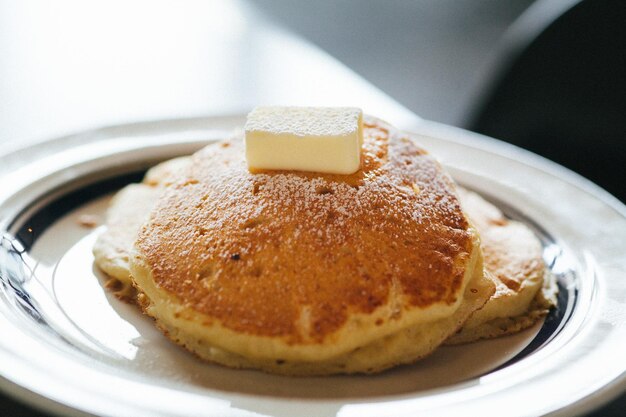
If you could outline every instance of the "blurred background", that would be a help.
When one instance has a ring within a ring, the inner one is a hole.
[[[601,185],[622,200],[626,202],[626,2],[619,0],[578,1],[574,0],[441,0],[351,1],[291,2],[283,0],[261,0],[255,3],[271,17],[317,44],[395,99],[424,118],[461,127],[516,144],[564,165]]]
[[[312,2],[280,0],[185,1],[157,0],[86,2],[77,0],[39,1],[0,0],[0,142],[4,148],[96,127],[155,119],[244,113],[257,104],[355,104],[408,130],[419,117],[482,133],[521,146],[571,168],[626,202],[626,2],[622,0],[323,0]]]
[[[258,104],[356,104],[407,129],[425,119],[482,133],[526,148],[572,169],[626,202],[626,0],[344,0],[292,1],[284,0],[184,1],[148,0],[93,2],[59,0],[54,2],[0,0],[0,153],[49,138],[110,125],[159,119],[243,113]],[[42,415],[0,396],[0,415]],[[625,396],[592,415],[625,415]]]
[[[360,0],[297,2],[282,0],[185,1],[181,4],[164,0],[111,1],[100,3],[64,0],[53,2],[0,0],[0,143],[7,147],[106,125],[157,119],[246,112],[253,106],[263,102],[305,104],[376,103],[365,108],[407,129],[414,124],[405,109],[423,118],[472,130],[524,147],[571,168],[626,202],[626,115],[626,2],[619,0]]]

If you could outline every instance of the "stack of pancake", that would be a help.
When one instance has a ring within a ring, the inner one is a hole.
[[[364,118],[362,168],[352,176],[289,171],[250,172],[245,162],[242,135],[206,147],[192,156],[168,161],[149,170],[142,184],[130,184],[112,199],[105,229],[94,246],[95,263],[111,278],[106,285],[127,301],[136,302],[170,339],[204,359],[235,368],[253,368],[287,375],[315,375],[376,372],[422,358],[444,343],[462,343],[514,333],[532,325],[554,305],[556,288],[543,263],[541,243],[527,227],[504,217],[500,211],[475,193],[458,188],[437,162],[409,136],[376,118]]]

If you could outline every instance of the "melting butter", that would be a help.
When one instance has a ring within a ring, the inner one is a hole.
[[[308,171],[337,174],[351,174],[359,170],[362,144],[362,112],[359,108],[343,107],[257,107],[248,116],[245,128],[245,137],[246,157],[249,168],[253,170],[262,169]]]

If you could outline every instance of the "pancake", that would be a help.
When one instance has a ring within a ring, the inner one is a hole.
[[[493,279],[496,284],[496,291],[485,306],[471,315],[460,332],[450,338],[446,343],[451,344],[466,343],[480,339],[497,337],[518,332],[531,326],[548,313],[549,309],[556,305],[557,286],[554,277],[547,270],[542,258],[542,245],[530,229],[521,223],[507,219],[499,209],[486,201],[475,193],[459,188],[459,194],[465,211],[479,231],[484,258],[485,273]]]
[[[169,185],[174,174],[190,162],[189,157],[181,157],[164,162],[148,170],[142,184],[131,184],[125,187],[116,194],[110,202],[105,223],[105,230],[98,237],[93,248],[94,260],[96,265],[109,276],[105,286],[113,291],[116,296],[124,301],[135,302],[135,293],[130,275],[129,258],[131,249],[141,227],[163,188]]]
[[[362,169],[351,176],[298,172],[272,171],[248,172],[241,136],[195,153],[190,166],[178,173],[179,178],[159,196],[146,223],[140,230],[129,264],[142,308],[172,340],[207,360],[238,368],[244,367],[291,375],[319,375],[337,373],[376,372],[401,363],[409,363],[428,354],[459,329],[473,311],[481,308],[495,290],[492,281],[484,277],[478,234],[461,209],[452,180],[429,154],[404,135],[378,119],[365,118]]]
[[[159,189],[142,184],[130,184],[118,192],[112,200],[107,215],[105,231],[99,236],[94,245],[93,250],[96,265],[107,274],[108,279],[105,286],[113,291],[117,297],[126,301],[133,301],[135,293],[130,276],[129,263],[129,251],[145,218],[157,196]]]
[[[467,343],[482,339],[497,337],[515,333],[531,326],[547,314],[550,308],[556,305],[557,286],[554,277],[545,269],[541,255],[541,245],[532,232],[523,224],[506,219],[500,210],[475,193],[458,187],[458,192],[463,207],[481,235],[481,244],[483,249],[485,274],[496,283],[496,292],[482,309],[476,311],[464,325],[462,330],[448,339],[447,344]],[[111,202],[107,218],[107,230],[99,238],[94,248],[97,265],[112,277],[107,286],[113,289],[117,296],[128,301],[134,301],[135,292],[131,282],[128,258],[140,227],[159,194],[153,187],[171,184],[172,176],[191,162],[191,157],[180,157],[160,164],[149,170],[142,184],[133,184],[123,189]]]

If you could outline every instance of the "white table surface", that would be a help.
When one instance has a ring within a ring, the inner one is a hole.
[[[40,1],[0,0],[0,154],[27,144],[88,129],[117,124],[149,120],[246,113],[254,106],[269,104],[300,105],[354,105],[406,129],[414,127],[421,121],[418,117],[318,48],[270,22],[250,4],[242,1],[188,1],[181,3],[159,0],[88,2],[78,0]]]

